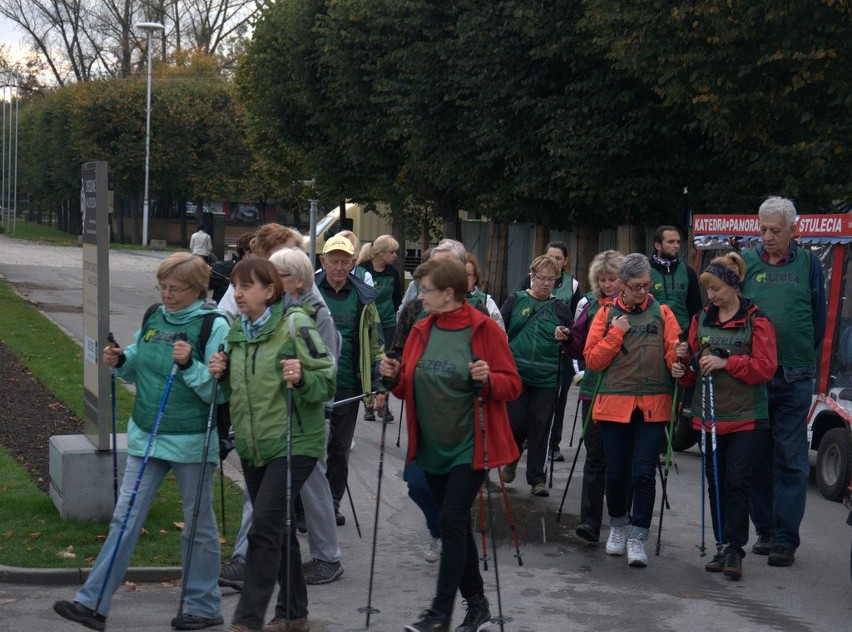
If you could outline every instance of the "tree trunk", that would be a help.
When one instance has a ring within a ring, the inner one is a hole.
[[[501,305],[507,297],[508,293],[507,277],[508,235],[508,224],[493,220],[488,227],[488,239],[486,253],[485,272],[487,281],[485,290],[491,294],[497,305]]]

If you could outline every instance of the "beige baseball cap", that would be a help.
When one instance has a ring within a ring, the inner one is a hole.
[[[343,251],[350,255],[354,255],[354,245],[346,238],[339,235],[335,235],[325,242],[322,253],[326,254],[333,251]]]

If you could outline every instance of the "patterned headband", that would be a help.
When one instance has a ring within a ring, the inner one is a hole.
[[[743,283],[740,281],[735,273],[729,269],[719,264],[711,264],[706,267],[705,272],[712,274],[730,286],[739,291],[741,291],[743,287]]]

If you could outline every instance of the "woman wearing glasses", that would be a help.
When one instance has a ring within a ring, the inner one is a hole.
[[[598,311],[591,325],[584,350],[584,357],[588,368],[599,372],[593,404],[592,417],[601,429],[606,459],[605,492],[610,521],[610,532],[606,547],[608,555],[627,555],[629,566],[642,567],[648,565],[644,546],[648,536],[654,506],[658,450],[671,415],[673,384],[670,374],[672,366],[677,362],[676,351],[680,329],[672,311],[649,294],[651,283],[650,263],[645,255],[634,253],[625,257],[617,271],[622,287],[621,293]],[[627,511],[628,485],[632,481],[633,511]]]
[[[546,482],[546,464],[557,386],[557,367],[561,360],[560,341],[568,341],[573,320],[569,304],[553,297],[553,286],[562,273],[559,263],[547,254],[535,258],[530,267],[530,289],[514,292],[502,306],[501,310],[509,342],[523,385],[520,397],[507,404],[511,427],[520,455],[525,439],[527,444],[526,479],[534,496],[549,496],[549,491]],[[503,467],[503,478],[506,483],[514,481],[518,460]]]
[[[162,260],[156,276],[162,304],[152,311],[135,335],[135,342],[122,349],[116,346],[104,347],[102,359],[124,382],[136,384],[136,401],[127,426],[127,460],[122,485],[107,538],[84,586],[77,592],[74,601],[56,601],[53,609],[63,617],[94,629],[104,630],[114,592],[120,586],[155,495],[170,470],[175,477],[181,493],[186,527],[183,531],[182,554],[184,565],[191,545],[193,562],[182,580],[186,583],[186,605],[170,624],[175,629],[201,629],[222,624],[221,593],[217,585],[220,561],[220,545],[213,507],[213,476],[218,460],[218,438],[214,424],[206,463],[201,463],[214,381],[207,368],[207,361],[224,341],[229,326],[223,314],[205,305],[210,269],[202,259],[189,253],[176,253]],[[152,443],[152,435],[173,365],[177,370]],[[194,541],[189,542],[200,476],[203,480]],[[217,313],[223,316],[215,319],[205,345],[200,340],[206,317]],[[138,489],[129,515],[128,508],[138,479]],[[144,456],[149,445],[148,461],[143,470]],[[120,528],[127,515],[126,528]]]

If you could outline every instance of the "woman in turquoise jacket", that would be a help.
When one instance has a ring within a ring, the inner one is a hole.
[[[135,546],[156,493],[169,471],[173,472],[182,495],[185,526],[182,539],[182,562],[186,564],[199,476],[204,478],[189,572],[185,574],[186,594],[184,611],[170,622],[174,629],[199,629],[222,624],[221,593],[217,584],[220,564],[219,538],[213,508],[213,476],[218,460],[218,438],[214,424],[206,464],[201,463],[214,381],[207,369],[207,360],[224,340],[228,327],[225,317],[215,319],[206,344],[199,342],[203,323],[212,310],[205,303],[210,272],[204,260],[189,253],[176,253],[163,260],[158,269],[157,277],[162,303],[145,321],[134,337],[136,341],[125,349],[109,346],[103,350],[103,362],[113,368],[117,377],[136,386],[136,400],[127,428],[127,460],[120,494],[110,525],[108,537],[84,585],[73,601],[56,601],[53,609],[62,616],[90,628],[104,630],[111,605],[111,597],[122,582]],[[180,370],[176,373],[136,496],[117,550],[116,546],[172,368],[176,362]]]
[[[289,594],[289,611],[286,616],[292,632],[309,629],[307,618],[307,596],[296,529],[292,527],[286,542],[287,490],[289,485],[291,504],[325,450],[325,431],[323,403],[334,396],[336,383],[333,363],[312,320],[297,303],[282,301],[283,288],[277,269],[266,259],[250,258],[236,264],[231,277],[235,300],[243,316],[232,324],[227,340],[227,353],[216,353],[209,362],[210,374],[222,378],[225,391],[229,393],[231,417],[235,435],[235,448],[241,459],[247,489],[254,508],[253,522],[248,538],[249,543],[244,584],[230,630],[239,632],[262,629],[265,612],[277,579]],[[287,624],[283,617],[276,617],[269,625],[285,629]],[[288,424],[291,441],[291,458],[288,464]],[[289,394],[292,394],[293,410],[288,409]],[[285,561],[289,555],[289,571]]]

